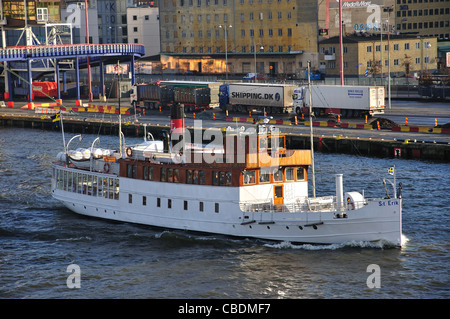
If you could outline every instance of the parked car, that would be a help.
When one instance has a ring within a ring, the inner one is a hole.
[[[249,73],[242,78],[245,80],[251,80],[255,79],[255,75],[257,80],[264,80],[265,78],[263,74]]]

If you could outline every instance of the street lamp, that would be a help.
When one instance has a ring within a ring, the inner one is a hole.
[[[388,43],[388,108],[391,109],[391,79],[390,60],[390,31],[391,33],[390,26],[390,13],[394,11],[393,6],[388,6],[390,7],[383,7],[383,11],[388,13],[387,25]]]
[[[256,55],[257,49],[256,51],[256,46],[254,41],[254,37],[253,39],[254,45],[253,44],[254,50],[254,60],[255,72],[255,76],[254,80],[255,84],[257,80],[257,74],[258,74],[257,70]],[[264,48],[261,44],[259,50],[262,51]]]
[[[227,44],[228,32],[228,28],[232,28],[232,25],[219,25],[219,28],[224,28],[225,38],[225,49],[226,67],[226,80],[228,80],[228,69],[227,52]]]

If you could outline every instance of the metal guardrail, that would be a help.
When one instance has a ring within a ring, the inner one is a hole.
[[[5,61],[23,60],[29,58],[33,58],[37,59],[42,58],[72,57],[77,56],[102,55],[109,55],[121,54],[130,55],[135,54],[141,56],[145,54],[145,49],[143,45],[139,44],[65,44],[63,45],[46,45],[24,46],[0,48],[0,60]]]

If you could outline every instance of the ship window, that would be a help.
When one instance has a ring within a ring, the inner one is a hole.
[[[110,178],[108,178],[109,188],[110,192],[109,193],[109,199],[113,199],[114,193],[114,179]]]
[[[168,199],[168,208],[171,209],[172,207],[172,200],[170,199]]]
[[[264,169],[260,170],[259,178],[259,182],[262,183],[266,183],[270,182],[270,174],[268,170]]]
[[[219,180],[219,173],[217,171],[213,171],[212,174],[212,181],[213,185],[218,185],[219,183],[218,184]]]
[[[153,180],[153,167],[151,166],[144,166],[144,170],[143,174],[144,174],[143,178],[146,180]]]
[[[160,175],[160,181],[165,182],[166,180],[166,168],[161,168]]]
[[[169,168],[168,170],[167,168],[167,181],[169,182],[173,182],[173,169]]]
[[[215,213],[219,213],[219,203],[215,203]]]
[[[193,173],[193,184],[198,184],[198,172],[196,169]]]
[[[146,196],[143,196],[142,199],[142,205],[145,206],[146,206]]]
[[[226,172],[226,182],[225,180],[226,186],[231,186],[232,184],[232,172]]]
[[[221,186],[225,185],[225,172],[220,172],[219,175],[219,185]]]
[[[294,179],[294,168],[286,168],[285,171],[285,177],[287,181],[293,181]]]
[[[250,171],[244,171],[244,184],[255,184],[256,180],[256,171],[252,171],[254,170]]]
[[[157,207],[161,207],[161,199],[159,198],[157,198]]]
[[[199,211],[202,212],[204,211],[204,203],[203,202],[199,202]]]
[[[192,182],[192,170],[187,170],[186,173],[186,182],[187,184],[191,184]]]
[[[83,183],[82,181],[83,188],[83,192],[81,193],[86,194],[87,192],[87,175],[83,174],[82,173],[82,177]]]
[[[148,166],[144,166],[143,169],[143,178],[144,180],[148,180],[148,174],[149,168]]]
[[[298,169],[297,167],[297,178],[296,176],[297,181],[301,181],[305,179],[304,173],[304,169],[299,167]]]
[[[88,195],[92,195],[93,193],[92,194],[93,190],[93,177],[92,175],[88,175]]]
[[[184,203],[184,210],[188,210],[188,201],[185,200]]]
[[[114,195],[114,199],[117,200],[119,199],[119,179],[115,179],[115,184]]]
[[[68,176],[67,178],[68,173],[67,171],[63,171],[63,185],[64,183],[63,188],[66,192],[67,191],[68,185]]]
[[[104,198],[108,198],[108,180],[109,179],[105,178],[103,180],[103,196]]]
[[[204,185],[205,183],[205,171],[201,170],[199,172],[199,184]]]
[[[98,184],[98,197],[103,197],[103,182],[102,177],[98,177],[97,186]]]
[[[127,177],[132,178],[136,178],[137,170],[137,166],[135,165],[127,165]]]
[[[274,181],[281,181],[283,180],[283,176],[282,169],[276,169],[273,174]]]
[[[173,181],[174,183],[178,183],[179,181],[179,169],[174,169],[173,174]]]
[[[129,194],[128,197],[128,201],[131,205],[132,201],[132,194]]]

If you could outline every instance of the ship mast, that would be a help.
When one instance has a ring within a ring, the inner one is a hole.
[[[309,101],[309,114],[310,134],[311,154],[311,159],[312,167],[311,165],[312,171],[312,187],[313,195],[314,199],[316,197],[315,182],[315,176],[314,155],[314,150],[313,135],[312,114],[312,96],[310,74],[311,61],[308,61],[308,81]]]
[[[342,1],[344,0],[339,0],[339,37],[340,57],[339,55],[340,61],[340,85],[342,86],[344,85],[343,56],[343,32],[342,23],[343,25],[342,16]]]

